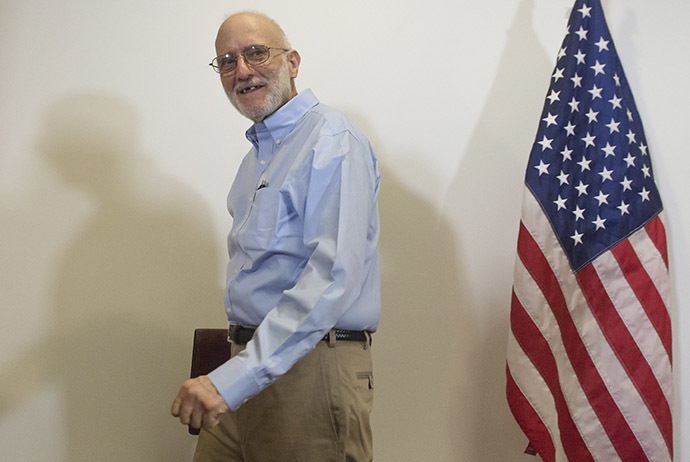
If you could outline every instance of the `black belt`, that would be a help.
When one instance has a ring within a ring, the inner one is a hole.
[[[228,339],[229,341],[239,345],[248,343],[251,339],[256,329],[254,328],[247,327],[231,324],[228,329]],[[365,331],[355,331],[335,329],[335,341],[357,341],[364,342],[369,340]],[[330,333],[325,335],[322,341],[328,341],[329,339]]]

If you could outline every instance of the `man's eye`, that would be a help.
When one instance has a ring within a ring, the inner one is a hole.
[[[224,56],[218,59],[218,64],[220,68],[233,67],[236,65],[237,61],[237,57],[233,56]]]
[[[268,49],[261,47],[250,47],[249,49],[245,50],[244,55],[248,60],[253,61],[257,61],[265,59],[268,53]]]

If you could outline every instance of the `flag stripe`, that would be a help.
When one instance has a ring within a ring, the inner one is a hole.
[[[536,412],[522,393],[512,377],[509,367],[506,366],[507,381],[506,392],[509,399],[509,404],[513,413],[517,418],[518,422],[529,438],[531,447],[538,448],[538,453],[544,462],[555,462],[555,449],[548,430],[541,420]]]
[[[669,266],[668,258],[667,243],[664,225],[659,216],[658,216],[645,226],[645,229],[661,255],[667,269]]]
[[[612,253],[618,262],[623,272],[625,278],[635,293],[646,313],[652,325],[661,339],[667,355],[672,358],[671,333],[671,325],[669,316],[664,303],[659,293],[634,250],[631,244],[627,241],[623,241],[617,246],[612,249]]]
[[[590,403],[612,443],[623,460],[631,460],[642,461],[647,460],[645,453],[629,427],[598,372],[573,322],[557,279],[536,243],[521,223],[518,241],[518,255],[543,292],[556,318],[570,362]]]

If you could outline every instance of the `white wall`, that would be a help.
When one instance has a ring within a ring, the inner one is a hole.
[[[250,2],[155,0],[86,1],[4,0],[0,6],[0,260],[0,450],[4,460],[49,461],[187,461],[195,440],[167,414],[170,401],[187,374],[192,328],[199,326],[223,326],[222,291],[225,234],[229,226],[223,198],[247,145],[242,133],[248,125],[225,100],[216,75],[208,68],[217,27],[227,13],[248,7],[264,11],[279,20],[303,58],[297,88],[312,88],[322,101],[347,111],[370,137],[380,159],[384,179],[381,196],[384,315],[375,342],[376,381],[375,442],[377,461],[533,461],[522,453],[526,443],[506,405],[504,394],[509,302],[523,176],[553,64],[565,30],[570,0],[424,1],[258,1]],[[605,11],[645,126],[667,215],[674,289],[675,427],[676,461],[690,461],[690,446],[682,435],[690,432],[690,339],[680,334],[690,328],[688,276],[690,272],[688,181],[690,166],[686,151],[690,34],[686,25],[690,4],[682,1],[604,0]]]

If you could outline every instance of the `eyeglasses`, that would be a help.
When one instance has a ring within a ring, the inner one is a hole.
[[[260,65],[266,62],[270,57],[271,50],[280,50],[280,52],[286,52],[290,50],[274,47],[270,47],[262,45],[252,45],[243,49],[240,54],[246,63],[253,66]],[[231,53],[228,53],[215,57],[209,65],[219,74],[225,74],[230,73],[236,70],[238,63],[239,56]]]

